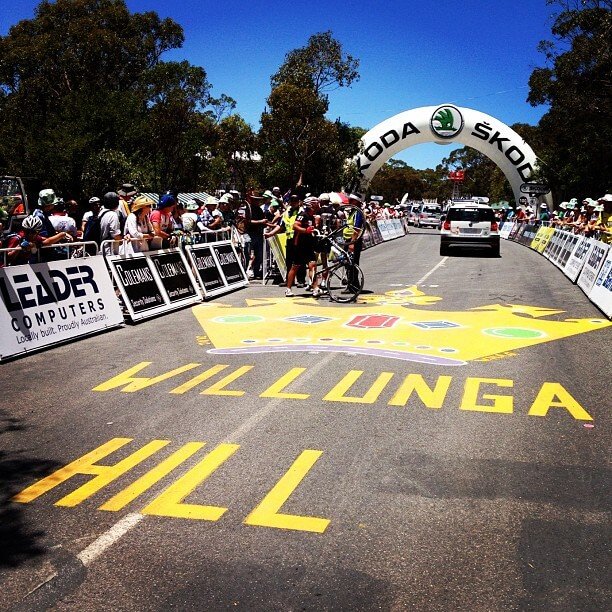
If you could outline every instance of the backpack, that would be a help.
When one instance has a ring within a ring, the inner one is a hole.
[[[108,212],[113,212],[110,210],[105,210],[101,215],[97,216],[92,215],[87,221],[85,228],[83,232],[83,241],[94,241],[98,246],[102,243],[101,228],[101,220],[104,215]]]

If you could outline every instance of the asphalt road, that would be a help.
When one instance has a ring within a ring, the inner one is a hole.
[[[285,298],[281,287],[259,283],[199,306],[0,365],[3,400],[0,417],[0,608],[22,610],[165,610],[169,609],[320,610],[601,610],[610,608],[609,417],[612,331],[609,323],[575,286],[541,256],[518,244],[503,242],[499,260],[474,253],[440,258],[438,234],[416,229],[409,235],[362,254],[367,291],[358,305],[337,305],[307,297]]]

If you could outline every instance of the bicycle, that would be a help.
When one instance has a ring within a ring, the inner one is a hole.
[[[326,258],[330,255],[324,258],[325,263],[317,264],[314,280],[318,278],[318,286],[322,294],[328,295],[331,301],[339,303],[347,303],[354,302],[364,287],[364,275],[359,266],[353,263],[352,255],[335,240],[334,236],[343,231],[344,225],[330,232],[322,233],[315,229],[314,235],[319,238],[319,244],[320,252],[334,254],[332,263]]]

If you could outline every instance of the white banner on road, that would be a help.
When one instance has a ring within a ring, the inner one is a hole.
[[[585,263],[588,255],[594,242],[593,238],[581,237],[581,240],[577,243],[563,270],[566,276],[575,283],[580,274]]]
[[[513,222],[504,222],[499,232],[501,238],[504,239],[508,239],[513,228],[514,224]]]
[[[583,290],[588,297],[594,285],[609,249],[609,245],[603,243],[598,241],[593,241],[593,244],[587,256],[586,261],[578,279],[577,283]]]
[[[591,291],[588,295],[589,299],[594,303],[605,313],[608,318],[612,318],[612,249],[609,249],[605,260],[598,274],[595,282]]]
[[[124,319],[102,255],[88,258],[64,260],[28,265],[0,268],[0,359],[6,358],[123,324]]]

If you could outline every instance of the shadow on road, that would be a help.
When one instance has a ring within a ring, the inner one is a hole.
[[[0,563],[0,567],[17,567],[28,559],[42,554],[44,549],[39,542],[45,533],[34,529],[28,525],[24,515],[24,506],[11,502],[10,498],[33,481],[46,475],[59,467],[58,463],[33,457],[20,450],[11,451],[0,450]],[[0,449],[7,447],[3,439],[7,433],[26,430],[21,420],[7,414],[5,410],[0,410]]]

